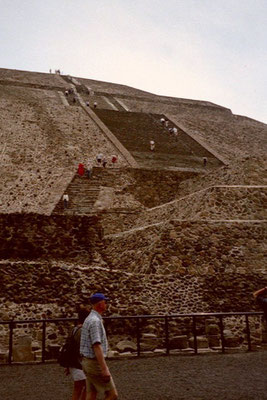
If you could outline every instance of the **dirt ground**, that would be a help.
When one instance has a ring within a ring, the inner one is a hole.
[[[262,400],[267,399],[267,376],[266,372],[267,358],[267,352],[248,353],[188,356],[165,356],[150,358],[115,360],[109,362],[110,368],[117,386],[120,400]],[[72,383],[69,377],[64,376],[63,369],[56,364],[48,364],[44,365],[17,365],[0,367],[0,400],[67,400],[71,398]]]

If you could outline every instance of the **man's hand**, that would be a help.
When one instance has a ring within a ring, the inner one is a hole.
[[[102,377],[104,382],[107,383],[110,381],[111,377],[111,375],[108,368],[104,368],[106,369],[102,370]]]
[[[65,368],[64,372],[67,377],[70,373],[70,372],[69,368]]]

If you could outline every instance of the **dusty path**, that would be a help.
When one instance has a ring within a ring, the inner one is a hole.
[[[267,399],[267,375],[266,371],[267,361],[267,351],[257,353],[249,353],[221,355],[175,356],[137,359],[133,360],[113,360],[109,364],[118,388],[120,400],[263,400]],[[62,368],[55,364],[46,365],[8,366],[0,366],[0,400],[70,400],[72,384],[69,378],[64,376]]]

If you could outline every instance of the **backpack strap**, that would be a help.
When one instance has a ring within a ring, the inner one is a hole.
[[[71,337],[73,337],[74,338],[79,330],[81,329],[81,326],[75,326],[72,331],[71,333]]]

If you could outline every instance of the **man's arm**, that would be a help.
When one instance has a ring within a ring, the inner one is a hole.
[[[267,287],[263,287],[265,288],[259,289],[259,290],[254,292],[253,295],[256,299],[260,294],[261,294],[265,292],[266,289],[267,291]]]
[[[96,358],[100,366],[103,378],[105,382],[109,382],[110,380],[111,375],[109,371],[108,367],[105,360],[102,347],[100,343],[95,343],[93,346]]]

